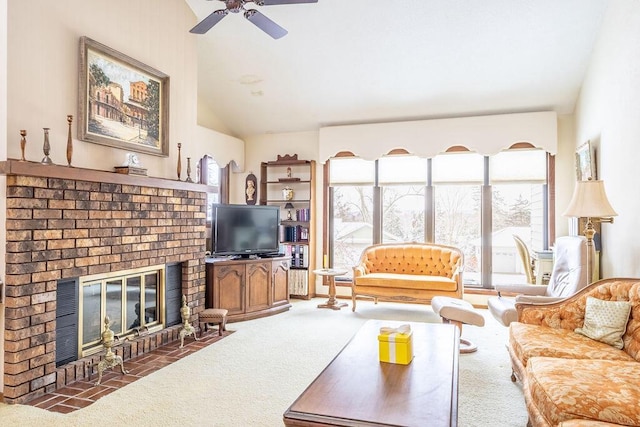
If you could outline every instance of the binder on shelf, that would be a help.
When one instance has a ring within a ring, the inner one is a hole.
[[[290,295],[304,296],[308,295],[308,276],[306,270],[289,270],[289,291]]]
[[[294,245],[293,248],[293,259],[292,264],[293,262],[294,267],[301,267],[301,259],[300,246],[298,245]]]
[[[308,268],[309,266],[309,247],[306,245],[305,245],[301,247],[302,251],[302,267],[304,268]]]

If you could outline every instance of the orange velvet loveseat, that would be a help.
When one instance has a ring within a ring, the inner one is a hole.
[[[518,378],[522,381],[525,401],[529,415],[529,425],[535,427],[570,426],[574,427],[601,426],[640,426],[640,279],[612,278],[592,283],[571,297],[554,303],[542,304],[517,303],[518,321],[510,324],[508,349],[513,369],[512,380]],[[610,313],[611,309],[601,308],[603,338],[594,339],[577,332],[585,330],[588,304],[602,306],[612,302],[628,302],[630,307],[626,325],[624,315],[617,315],[617,321]],[[614,343],[609,342],[613,334]]]
[[[353,269],[352,296],[352,310],[356,311],[356,297],[373,297],[377,304],[377,299],[429,303],[434,296],[447,296],[461,299],[463,295],[462,275],[464,264],[464,257],[462,251],[454,247],[430,243],[414,243],[377,244],[364,249],[359,262]]]

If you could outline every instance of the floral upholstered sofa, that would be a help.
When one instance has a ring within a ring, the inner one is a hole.
[[[431,243],[413,243],[376,244],[364,249],[358,264],[353,268],[352,297],[352,311],[356,310],[356,296],[362,296],[373,297],[376,302],[378,298],[401,301],[411,301],[429,303],[434,296],[447,296],[455,298],[462,298],[463,293],[462,274],[464,267],[464,255],[459,248]]]
[[[627,279],[613,278],[595,282],[565,300],[547,304],[516,304],[519,320],[509,325],[509,342],[508,347],[513,369],[512,380],[519,378],[522,382],[530,423],[533,427],[544,426],[578,427],[616,425],[640,426],[640,279]],[[612,327],[618,322],[617,332]],[[623,312],[626,306],[626,318]]]

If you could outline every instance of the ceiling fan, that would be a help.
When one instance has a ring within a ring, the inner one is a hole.
[[[210,29],[224,18],[229,12],[234,13],[244,12],[244,17],[273,38],[278,39],[286,35],[287,31],[255,9],[244,9],[245,4],[253,2],[258,6],[280,5],[289,4],[315,3],[319,0],[218,0],[225,3],[226,8],[217,10],[213,12],[190,30],[191,33],[198,34],[204,34]]]

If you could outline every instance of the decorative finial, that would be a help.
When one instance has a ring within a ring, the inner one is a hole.
[[[20,161],[26,161],[25,156],[26,139],[27,131],[25,130],[20,130],[21,139],[20,142],[21,153],[21,157]]]
[[[49,133],[50,128],[43,128],[44,132],[44,136],[43,151],[45,156],[42,160],[41,163],[47,165],[52,165],[53,163],[50,157],[49,156],[50,152]]]
[[[190,157],[187,157],[187,177],[185,181],[190,183],[194,182],[193,181],[191,177],[191,168]]]
[[[71,167],[72,156],[73,152],[72,137],[71,132],[71,127],[73,119],[73,115],[67,115],[68,129],[68,136],[67,141],[66,154],[69,168],[70,167]]]
[[[181,143],[179,143],[177,144],[178,150],[177,169],[177,174],[178,180],[180,180],[181,174]]]

